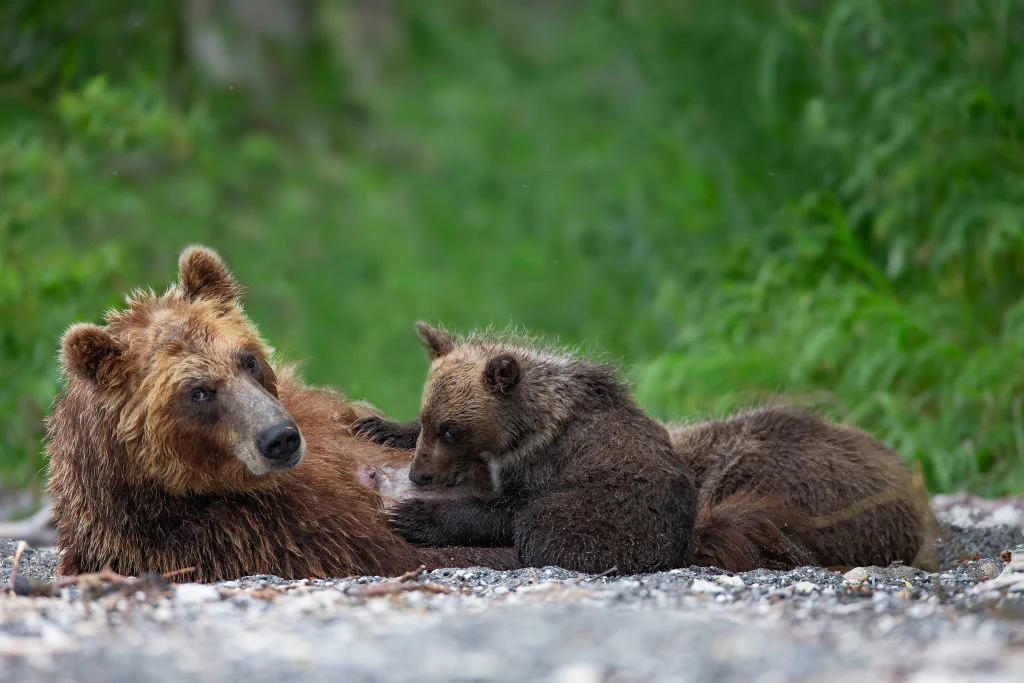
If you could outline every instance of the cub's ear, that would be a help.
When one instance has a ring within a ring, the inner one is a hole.
[[[91,382],[100,383],[113,367],[120,354],[120,349],[105,329],[95,324],[79,323],[69,328],[62,337],[61,346],[61,361],[65,374]]]
[[[436,359],[451,352],[455,345],[454,340],[451,335],[444,331],[433,327],[422,321],[418,321],[415,325],[415,330],[419,338],[427,350],[431,360]]]
[[[187,298],[191,300],[204,299],[228,304],[238,300],[242,294],[242,289],[220,256],[212,250],[202,246],[194,245],[184,249],[179,258],[179,280],[181,288]]]
[[[504,354],[492,358],[488,363],[484,372],[484,380],[487,387],[492,393],[509,394],[519,382],[521,376],[520,365],[512,355]]]

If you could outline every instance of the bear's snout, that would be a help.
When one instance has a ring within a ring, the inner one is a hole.
[[[429,485],[433,480],[433,475],[425,472],[414,469],[410,469],[409,476],[410,480],[415,484],[421,486]]]
[[[261,455],[265,458],[275,461],[286,461],[292,459],[298,452],[302,443],[301,435],[297,426],[293,421],[289,420],[266,429],[257,437],[256,444]]]

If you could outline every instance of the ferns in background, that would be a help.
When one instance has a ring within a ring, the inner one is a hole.
[[[923,466],[933,491],[967,488],[993,494],[1024,490],[1024,59],[1024,4],[1016,0],[858,0],[641,3],[318,2],[309,46],[281,57],[271,83],[289,83],[287,92],[268,99],[199,78],[180,51],[187,26],[177,2],[55,2],[12,2],[0,10],[0,76],[0,353],[0,484],[38,483],[40,420],[55,390],[57,337],[74,320],[95,320],[134,285],[164,286],[183,244],[201,240],[221,250],[250,288],[250,310],[269,340],[290,359],[307,359],[306,374],[406,418],[415,411],[425,367],[410,324],[421,317],[463,328],[512,322],[625,358],[643,404],[663,419],[722,413],[773,394],[816,405],[877,435]]]

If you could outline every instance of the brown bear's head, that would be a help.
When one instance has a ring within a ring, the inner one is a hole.
[[[421,428],[409,474],[410,480],[419,485],[455,485],[471,474],[474,464],[506,451],[510,445],[509,441],[519,429],[513,424],[522,411],[517,408],[518,387],[521,372],[520,363],[515,354],[485,344],[456,342],[448,333],[418,321],[416,330],[432,361],[420,416]]]
[[[179,281],[159,297],[151,291],[130,294],[125,310],[108,312],[105,326],[78,324],[69,328],[62,339],[61,360],[69,388],[77,384],[113,423],[112,437],[127,452],[127,476],[181,494],[253,489],[274,480],[266,475],[296,466],[304,456],[305,444],[297,425],[278,399],[275,372],[268,360],[271,352],[240,304],[241,288],[217,253],[203,247],[188,247],[179,259]]]

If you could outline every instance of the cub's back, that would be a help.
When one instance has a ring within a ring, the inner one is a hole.
[[[825,565],[882,564],[897,560],[913,563],[924,544],[930,513],[925,499],[915,491],[908,468],[897,453],[859,429],[829,423],[811,413],[792,408],[771,406],[743,412],[724,420],[714,420],[691,425],[668,427],[675,449],[693,472],[701,501],[720,502],[732,494],[747,491],[779,496],[787,503],[816,517],[821,526],[812,538],[820,562]]]
[[[637,408],[625,407],[613,407],[580,416],[570,424],[556,446],[567,475],[575,477],[595,477],[600,473],[633,476],[640,473],[675,475],[689,472],[686,461],[680,461],[667,429],[660,423],[648,417]]]
[[[824,515],[888,488],[910,485],[909,471],[897,453],[861,430],[830,423],[810,413],[787,407],[765,407],[743,412],[724,420],[714,420],[687,426],[670,426],[669,431],[675,449],[691,469],[703,494],[717,501],[741,490],[756,490],[767,494],[786,493],[807,507],[813,514]]]

